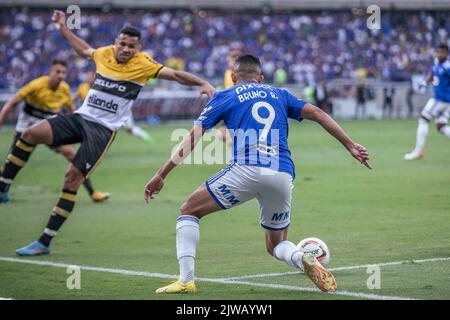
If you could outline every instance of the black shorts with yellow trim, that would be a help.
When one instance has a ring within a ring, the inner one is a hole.
[[[53,134],[53,142],[51,147],[55,147],[70,144],[80,143],[80,146],[72,162],[73,165],[81,171],[87,179],[101,161],[109,148],[115,137],[116,133],[100,124],[83,119],[79,114],[74,113],[69,115],[61,115],[47,119],[49,121]]]

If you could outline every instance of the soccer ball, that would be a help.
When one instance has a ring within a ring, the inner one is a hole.
[[[310,237],[312,238],[307,238],[300,241],[297,245],[300,251],[305,253],[309,252],[313,253],[319,262],[325,267],[328,265],[330,258],[330,252],[327,245],[326,246],[325,242],[318,238],[316,238]]]

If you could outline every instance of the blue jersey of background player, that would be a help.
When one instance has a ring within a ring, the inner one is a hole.
[[[418,121],[418,125],[416,133],[416,146],[411,152],[404,155],[404,160],[409,160],[422,159],[425,154],[425,146],[426,140],[429,130],[429,123],[433,118],[436,123],[436,130],[450,140],[450,127],[448,124],[450,117],[450,61],[447,61],[449,49],[446,44],[440,44],[437,49],[437,55],[433,67],[432,72],[428,77],[420,86],[424,86],[428,83],[432,83],[434,90],[434,96],[428,100],[422,111]]]
[[[432,73],[432,83],[434,90],[434,98],[439,101],[450,103],[450,62],[447,58],[447,55],[443,55],[442,58],[436,58],[433,66]],[[444,52],[446,50],[441,50]]]
[[[216,94],[206,107],[195,123],[206,129],[212,128],[223,119],[233,140],[233,154],[232,163],[254,166],[268,167],[278,171],[289,173],[292,177],[296,174],[288,145],[288,118],[301,121],[301,111],[306,102],[292,95],[289,91],[254,82],[243,82]]]

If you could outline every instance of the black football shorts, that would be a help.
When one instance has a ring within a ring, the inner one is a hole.
[[[69,115],[59,115],[54,117],[48,118],[53,134],[53,142],[51,147],[55,147],[70,144],[80,143],[80,146],[72,162],[73,165],[81,171],[87,179],[102,160],[108,150],[116,135],[116,132],[112,131],[104,126],[94,122],[83,119],[79,114],[74,113]]]

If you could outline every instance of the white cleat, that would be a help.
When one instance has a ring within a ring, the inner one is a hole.
[[[414,152],[414,151],[410,153],[404,155],[404,159],[406,160],[410,160],[423,159],[424,157],[424,152]]]

